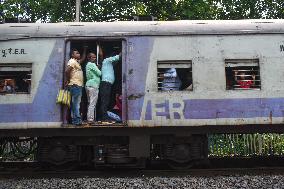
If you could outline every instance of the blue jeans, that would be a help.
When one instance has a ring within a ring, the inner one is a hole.
[[[71,95],[72,100],[71,105],[71,110],[72,124],[78,125],[82,123],[80,112],[80,106],[82,94],[82,88],[81,86],[73,85],[71,86],[69,86],[69,88]]]

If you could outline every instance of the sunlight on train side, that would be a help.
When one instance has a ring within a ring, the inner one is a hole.
[[[257,59],[226,59],[225,62],[226,82],[226,89],[229,90],[260,90],[261,88],[261,82],[259,68],[259,60]]]
[[[191,91],[193,90],[192,81],[192,64],[191,60],[168,60],[164,61],[158,61],[157,64],[157,73],[158,91],[182,91],[184,90]]]
[[[30,94],[31,84],[32,68],[32,64],[28,63],[30,64],[0,64],[0,94],[4,95],[5,94]]]

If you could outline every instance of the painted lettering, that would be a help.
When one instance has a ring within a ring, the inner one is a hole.
[[[146,105],[146,109],[145,114],[143,117],[146,119],[144,120],[151,120],[154,118],[159,118],[180,120],[178,119],[184,119],[184,112],[183,114],[184,108],[184,102],[182,101],[178,102],[169,100],[165,100],[161,102],[157,103],[159,102],[154,103],[150,100],[148,100]]]
[[[26,49],[21,49],[20,55],[21,54],[26,54],[24,50]]]
[[[152,105],[151,100],[148,100],[146,108],[145,116],[145,120],[152,120]]]
[[[165,102],[157,104],[155,104],[156,114],[156,116],[161,116],[167,118],[165,119],[170,119],[170,112],[169,101],[167,100],[165,100]]]
[[[2,57],[6,57],[7,54],[5,49],[2,49]]]
[[[280,45],[280,52],[283,52],[284,50],[284,45]]]
[[[183,103],[177,103],[173,102],[172,105],[172,111],[171,111],[173,115],[171,116],[175,119],[184,119],[183,112]]]
[[[14,48],[16,49],[10,48],[6,49],[1,49],[2,57],[7,57],[8,54],[13,55],[11,54],[22,55],[27,54],[25,50],[26,49],[22,49]]]

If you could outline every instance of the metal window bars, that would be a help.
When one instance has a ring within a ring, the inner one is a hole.
[[[192,64],[191,60],[166,60],[162,61],[158,61],[157,64],[157,87],[158,91],[178,91],[182,89],[180,88],[182,84],[186,83],[189,79],[192,80]]]
[[[226,85],[227,90],[260,90],[261,88],[261,80],[259,72],[259,60],[257,59],[227,59],[225,60],[226,80],[227,80]]]
[[[13,63],[9,64],[0,64],[0,91],[1,95],[10,93],[17,94],[29,94],[31,89],[32,68],[32,63],[24,63],[22,64]]]

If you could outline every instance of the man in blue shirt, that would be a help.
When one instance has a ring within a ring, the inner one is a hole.
[[[102,79],[100,85],[100,103],[101,101],[100,108],[100,112],[102,117],[102,121],[109,121],[109,116],[108,118],[107,112],[110,100],[112,86],[115,80],[114,70],[113,66],[119,61],[121,57],[121,53],[118,55],[114,56],[104,59],[102,63],[102,67],[101,71],[102,75]]]
[[[169,91],[173,90],[178,91],[180,87],[181,83],[181,82],[178,76],[175,68],[169,68],[171,69],[167,69],[164,73],[159,76],[163,78],[162,89],[164,91]]]

